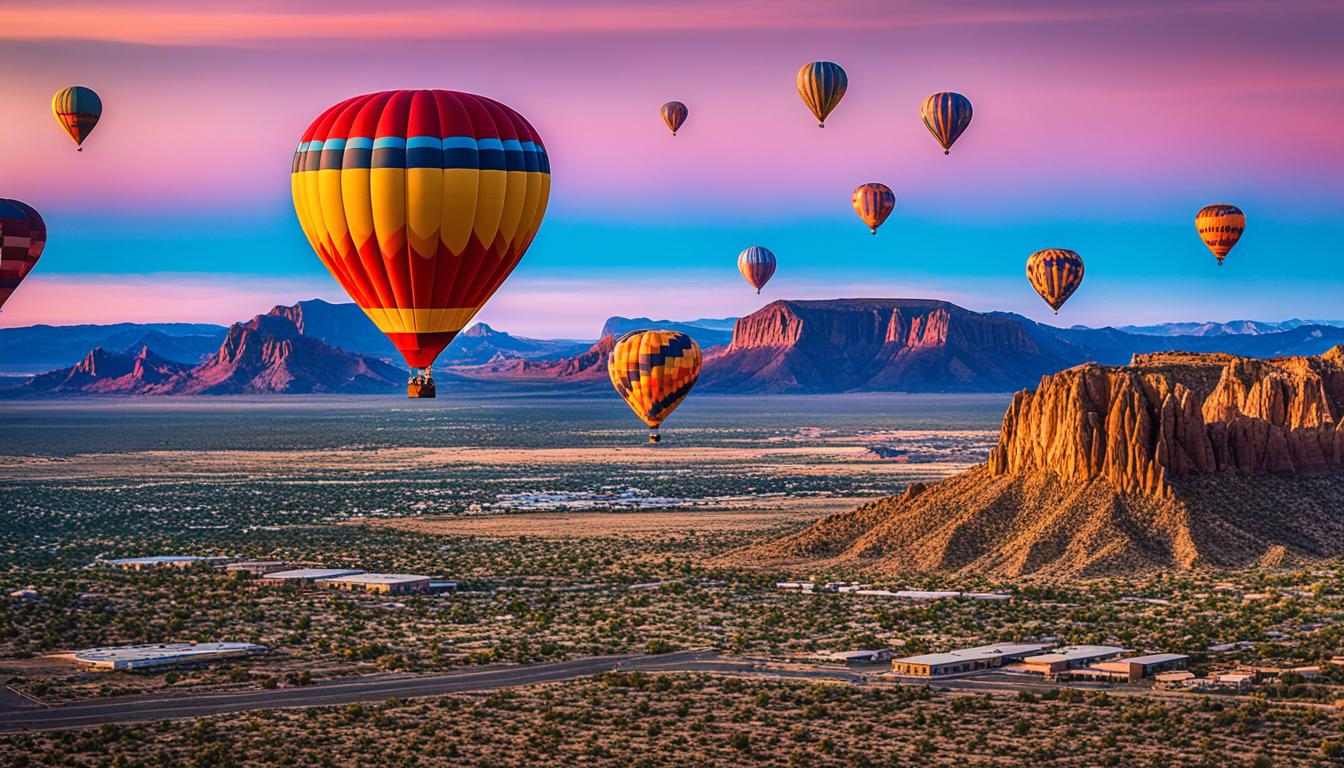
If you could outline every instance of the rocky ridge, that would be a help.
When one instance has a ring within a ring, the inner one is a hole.
[[[1259,360],[1233,356],[1172,353],[1137,356],[1129,366],[1084,365],[1044,378],[1035,391],[1016,394],[1004,418],[1000,439],[986,463],[932,485],[913,484],[905,493],[825,518],[799,533],[753,546],[731,558],[742,564],[805,565],[811,569],[833,564],[891,574],[936,571],[1008,576],[1091,577],[1148,570],[1269,566],[1344,553],[1344,349],[1341,345],[1320,356]]]

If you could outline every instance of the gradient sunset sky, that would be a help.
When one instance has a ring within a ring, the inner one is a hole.
[[[173,320],[226,323],[302,298],[346,299],[310,250],[293,213],[288,180],[294,144],[317,113],[350,95],[393,88],[446,88],[490,95],[523,113],[544,137],[554,172],[549,214],[529,254],[478,319],[522,335],[592,338],[606,315],[694,318],[745,315],[773,298],[943,297],[975,310],[1010,310],[1065,326],[1185,320],[1344,318],[1344,254],[1338,240],[1344,197],[1344,2],[1318,1],[948,2],[740,0],[489,2],[234,2],[6,0],[0,8],[0,196],[28,201],[45,215],[51,235],[40,264],[0,314],[0,325]],[[1087,278],[1056,320],[1024,280],[1024,258],[1040,247],[1071,247],[1086,260]],[[849,72],[849,93],[820,131],[793,89],[798,67],[814,58],[836,61]],[[48,112],[51,94],[71,83],[95,88],[106,103],[103,119],[79,155]],[[918,120],[920,102],[936,90],[958,90],[974,101],[975,121],[947,158]],[[1235,202],[1248,213],[1247,233],[1221,269],[1194,232],[1194,212],[1209,202]],[[852,188],[868,180],[888,183],[898,197],[895,212],[875,239],[849,208]],[[760,298],[737,276],[735,255],[752,243],[772,248],[781,267]],[[658,106],[672,98],[688,104],[691,118],[674,139],[659,121]]]

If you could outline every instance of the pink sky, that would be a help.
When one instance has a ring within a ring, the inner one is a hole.
[[[927,290],[985,308],[1017,308],[1051,319],[1021,280],[1020,260],[1037,247],[1078,244],[1088,262],[1094,297],[1117,297],[1173,263],[1204,269],[1189,219],[1205,202],[1236,200],[1253,215],[1239,262],[1203,295],[1157,287],[1143,302],[1074,303],[1087,322],[1121,322],[1142,311],[1227,318],[1255,310],[1280,316],[1326,310],[1343,284],[1329,231],[1344,200],[1344,59],[1338,40],[1344,13],[1339,3],[1314,1],[976,2],[803,2],[796,0],[493,2],[289,2],[118,2],[9,0],[0,29],[0,103],[11,106],[1,130],[0,193],[38,206],[54,227],[46,257],[0,319],[0,326],[52,321],[75,314],[112,321],[137,313],[188,312],[177,319],[237,319],[259,310],[249,303],[288,293],[290,301],[335,291],[297,234],[288,194],[289,156],[301,131],[320,110],[351,94],[393,87],[446,87],[488,94],[517,108],[538,127],[550,151],[554,175],[550,214],[523,267],[490,309],[504,327],[548,327],[573,315],[629,314],[626,304],[658,300],[667,285],[703,285],[749,243],[771,244],[789,268],[775,279],[791,298],[874,284]],[[792,91],[797,66],[816,57],[840,61],[849,73],[851,89],[824,131],[817,130]],[[966,93],[976,105],[975,123],[948,159],[936,150],[916,114],[924,95],[947,87]],[[83,154],[74,153],[45,108],[53,91],[74,82],[101,92],[106,114]],[[893,186],[899,205],[879,242],[836,238],[856,226],[847,199],[856,183],[877,180]],[[674,140],[657,123],[657,105],[672,97],[690,104],[691,118]],[[203,274],[232,287],[210,300],[174,301]],[[575,302],[536,285],[621,285]],[[178,286],[154,293],[153,307],[122,299],[126,285]],[[1318,293],[1297,297],[1286,291],[1309,274],[1329,274]],[[101,284],[75,309],[54,288]],[[741,296],[716,311],[667,308],[667,315],[737,314]],[[1260,301],[1250,291],[1282,280],[1276,301]],[[1287,255],[1302,274],[1280,274]],[[34,281],[60,278],[44,291]]]

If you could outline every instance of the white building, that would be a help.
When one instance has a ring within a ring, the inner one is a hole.
[[[359,569],[335,569],[307,568],[302,569],[272,572],[262,575],[261,579],[274,583],[312,583],[320,579],[327,579],[345,576],[362,574],[366,572]]]
[[[90,668],[106,670],[134,670],[153,667],[206,662],[261,653],[267,650],[265,646],[248,643],[174,643],[95,648],[75,652],[72,657],[76,663]]]
[[[1029,656],[1022,660],[1025,671],[1042,674],[1043,676],[1050,677],[1067,670],[1074,669],[1096,662],[1117,657],[1127,651],[1123,648],[1103,645],[1084,645],[1082,646],[1067,646],[1056,649],[1049,653]]]
[[[1036,643],[1019,644],[999,643],[939,653],[926,654],[896,659],[892,666],[894,674],[924,677],[932,677],[980,671],[997,668],[1008,662],[1017,661],[1048,648],[1046,644]]]
[[[154,556],[113,559],[105,561],[110,566],[124,570],[132,570],[137,571],[164,568],[185,568],[200,564],[218,563],[228,561],[228,557],[210,557],[175,555],[160,555]]]
[[[355,590],[383,594],[404,594],[427,591],[430,586],[431,580],[429,576],[409,574],[375,573],[358,573],[319,578],[313,582],[317,585],[335,589]]]

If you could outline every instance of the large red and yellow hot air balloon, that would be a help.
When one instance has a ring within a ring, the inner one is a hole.
[[[1084,272],[1083,262],[1079,254],[1071,250],[1051,248],[1035,251],[1028,259],[1026,267],[1027,277],[1034,288],[1056,313],[1081,284]]]
[[[799,95],[818,121],[818,127],[825,128],[825,120],[838,104],[847,90],[847,76],[843,68],[833,62],[817,61],[802,66],[796,77],[796,87]]]
[[[1229,204],[1214,204],[1206,206],[1199,211],[1196,217],[1196,225],[1198,233],[1205,244],[1215,256],[1220,267],[1232,248],[1236,245],[1244,231],[1246,222],[1245,215],[1237,206]]]
[[[738,259],[738,267],[740,272],[750,285],[756,288],[758,294],[774,273],[777,265],[776,258],[771,251],[761,246],[750,246],[740,253]]]
[[[35,266],[43,251],[47,236],[46,225],[37,211],[25,203],[10,199],[0,199],[0,309]]]
[[[86,87],[77,85],[64,88],[55,94],[52,101],[52,111],[58,123],[77,145],[77,151],[82,151],[82,145],[99,120],[103,109],[101,99],[94,91]]]
[[[615,343],[608,361],[608,372],[615,389],[634,412],[650,428],[649,443],[656,443],[660,441],[659,426],[685,398],[697,380],[702,360],[701,350],[694,340],[684,333],[668,330],[638,330],[625,334]]]
[[[365,95],[343,101],[322,113],[303,134],[293,160],[292,191],[297,216],[315,252],[351,297],[389,338],[412,368],[425,369],[422,378],[430,381],[431,363],[490,298],[516,266],[540,228],[550,189],[549,161],[539,135],[521,115],[499,102],[478,95],[442,90],[398,90]]]
[[[852,194],[852,204],[855,211],[864,223],[868,225],[873,235],[893,210],[895,201],[894,194],[890,188],[884,184],[874,182],[860,185]]]
[[[688,115],[688,108],[682,102],[676,101],[669,101],[660,107],[660,114],[663,120],[674,136],[685,121]]]
[[[952,146],[969,125],[972,119],[973,111],[971,103],[965,96],[954,92],[941,92],[930,95],[921,106],[921,117],[926,127],[944,150],[948,155]]]

